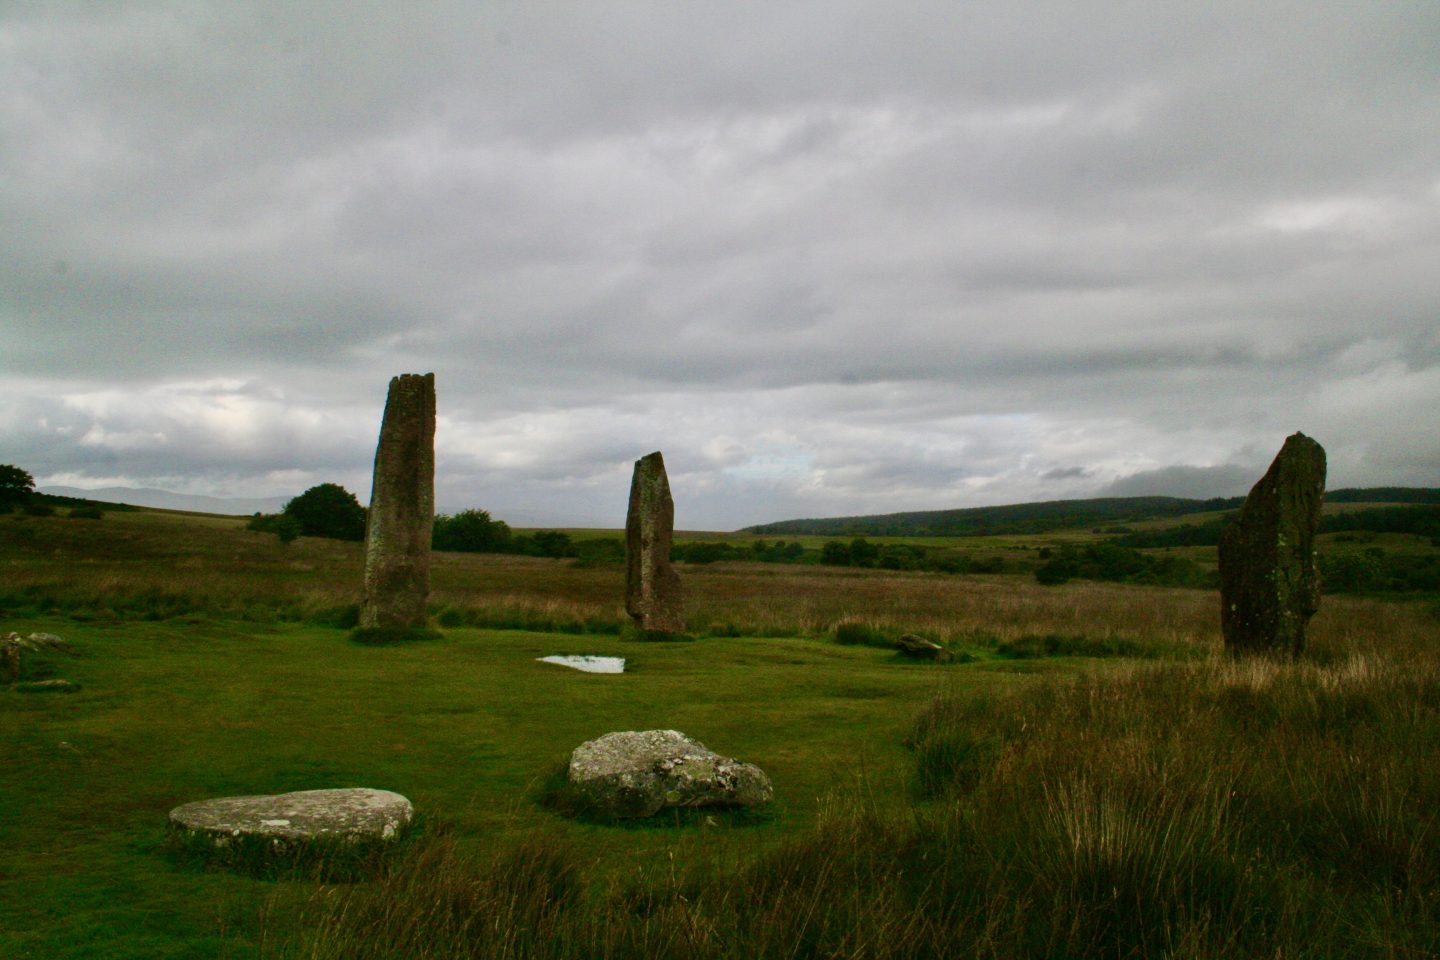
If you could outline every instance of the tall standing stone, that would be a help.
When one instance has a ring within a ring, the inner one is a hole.
[[[1237,518],[1223,530],[1219,544],[1222,632],[1228,654],[1284,654],[1296,657],[1304,650],[1306,625],[1320,605],[1320,583],[1315,561],[1314,538],[1320,518],[1326,474],[1325,451],[1316,441],[1298,432],[1288,438],[1266,474],[1251,490]]]
[[[680,581],[669,560],[673,534],[674,509],[662,455],[657,451],[635,461],[629,500],[626,529],[627,586],[626,591],[626,609],[640,629],[676,633],[684,632],[684,615]]]
[[[375,459],[370,508],[366,528],[364,592],[359,621],[360,628],[419,629],[426,627],[431,537],[434,511],[434,439],[436,406],[433,374],[404,374],[391,379]]]

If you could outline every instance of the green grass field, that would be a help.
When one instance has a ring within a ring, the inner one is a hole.
[[[1440,623],[1434,604],[1327,597],[1302,664],[1235,666],[1222,660],[1213,592],[1076,582],[1048,589],[1023,576],[970,577],[748,562],[682,568],[695,643],[645,644],[620,638],[622,569],[516,556],[435,555],[433,604],[444,638],[401,647],[356,647],[343,627],[360,579],[360,545],[304,538],[286,547],[235,520],[144,511],[86,519],[0,517],[0,631],[53,631],[74,645],[36,667],[82,685],[76,694],[0,693],[0,957],[709,957],[1144,956],[1425,957],[1440,953]],[[345,786],[394,789],[414,801],[423,826],[403,852],[356,883],[261,879],[183,861],[166,844],[165,815],[174,805],[206,797]],[[761,816],[714,815],[621,826],[571,820],[542,803],[547,785],[578,743],[615,729],[676,728],[770,773],[777,803]],[[888,649],[831,642],[838,623],[860,621],[883,633],[922,632],[967,655],[946,667],[904,662]],[[631,662],[624,676],[590,675],[535,661],[558,652],[621,655]]]

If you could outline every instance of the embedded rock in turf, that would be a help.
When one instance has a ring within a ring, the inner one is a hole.
[[[228,797],[190,803],[173,809],[168,816],[171,827],[194,836],[208,836],[217,847],[227,846],[234,838],[261,837],[278,844],[316,840],[389,840],[397,837],[414,815],[410,800],[394,792],[363,788],[310,790],[274,795]]]
[[[934,642],[914,634],[904,634],[895,641],[896,648],[905,656],[916,659],[934,660],[942,662],[949,661],[953,657],[944,647]]]
[[[567,779],[600,814],[618,818],[645,818],[669,807],[733,806],[751,807],[766,804],[774,797],[769,777],[755,765],[721,756],[675,730],[614,732],[588,742],[573,750]]]
[[[57,635],[46,633],[33,633],[26,637],[21,637],[18,633],[10,632],[0,638],[0,683],[10,684],[20,680],[24,672],[22,668],[22,658],[27,651],[34,652],[50,649],[65,651],[71,650],[70,645]]]

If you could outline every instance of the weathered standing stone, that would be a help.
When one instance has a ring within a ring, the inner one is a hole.
[[[626,609],[641,630],[682,633],[685,625],[680,581],[669,560],[673,533],[674,508],[662,455],[657,451],[635,461],[626,525],[626,554],[627,566]]]
[[[405,374],[391,379],[375,459],[370,508],[366,526],[364,592],[359,621],[360,628],[423,629],[427,621],[430,550],[434,510],[434,459],[435,403],[434,374]]]
[[[676,730],[618,731],[582,744],[573,751],[568,770],[568,781],[599,813],[616,818],[648,817],[668,807],[733,806],[751,807],[769,803],[774,793],[768,776],[757,766],[721,756]]]
[[[1320,606],[1320,584],[1315,562],[1314,537],[1320,519],[1326,472],[1325,452],[1317,442],[1299,432],[1288,438],[1264,477],[1251,489],[1238,517],[1222,531],[1219,546],[1219,567],[1221,583],[1221,621],[1226,651],[1232,655],[1282,653],[1294,657],[1303,652],[1307,622]]]

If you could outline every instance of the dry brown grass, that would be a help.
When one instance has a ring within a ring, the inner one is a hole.
[[[887,633],[920,632],[947,643],[983,633],[992,643],[1045,634],[1075,635],[1206,653],[1219,649],[1218,598],[1212,591],[1081,582],[1046,588],[1023,576],[965,576],[766,563],[733,562],[679,567],[687,598],[689,631],[699,634],[822,636],[843,621],[862,622]],[[358,600],[362,560],[361,544],[310,538],[283,546],[271,535],[246,531],[243,518],[199,518],[154,512],[108,514],[103,521],[19,517],[0,519],[0,555],[4,555],[0,602],[121,616],[197,613],[264,619],[329,616]],[[507,621],[613,630],[627,620],[623,608],[624,570],[618,565],[585,567],[573,561],[505,555],[437,553],[432,558],[432,608],[467,613],[486,611]],[[1368,635],[1404,636],[1429,616],[1421,606],[1328,596],[1310,631],[1313,650],[1322,661],[1364,645]]]

